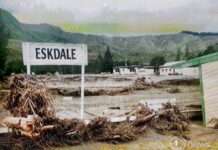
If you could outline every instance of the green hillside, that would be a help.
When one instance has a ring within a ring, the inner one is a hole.
[[[111,34],[115,33],[117,34],[126,32],[128,29],[129,28],[124,25],[119,24],[117,23],[83,23],[77,24],[67,23],[66,23],[58,25],[65,31],[70,32],[74,31],[72,32],[88,33],[92,34],[93,33],[99,33],[97,34],[106,33],[111,33]]]
[[[184,55],[186,49],[188,48],[191,54],[195,55],[200,51],[204,50],[208,45],[212,45],[218,42],[218,36],[199,36],[183,33],[156,35],[134,36],[112,36],[94,35],[77,33],[73,29],[71,33],[63,31],[61,28],[57,27],[47,24],[40,24],[36,25],[26,24],[21,23],[13,16],[6,10],[0,9],[0,18],[9,29],[11,32],[11,38],[14,39],[9,41],[9,47],[13,47],[10,49],[21,51],[21,41],[38,42],[51,42],[72,43],[76,44],[80,43],[84,43],[88,45],[89,53],[89,59],[91,60],[96,59],[96,57],[99,52],[103,54],[105,50],[105,46],[109,46],[112,52],[115,61],[124,61],[125,57],[133,64],[135,63],[140,64],[144,64],[148,63],[153,56],[160,53],[164,55],[168,61],[173,61],[175,58],[177,49],[181,49],[182,55]]]

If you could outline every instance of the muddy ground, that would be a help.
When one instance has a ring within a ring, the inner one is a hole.
[[[195,116],[198,120],[201,119],[200,104],[200,89],[199,84],[186,84],[183,82],[179,84],[168,83],[166,81],[167,87],[163,88],[159,88],[151,87],[144,90],[132,90],[131,92],[123,93],[119,93],[112,96],[104,94],[96,96],[85,96],[85,119],[88,120],[98,116],[113,117],[123,116],[127,114],[138,107],[140,100],[167,99],[176,98],[178,107],[188,116]],[[208,149],[208,145],[212,149],[218,149],[216,138],[218,140],[218,131],[213,129],[203,128],[201,122],[191,122],[191,126],[190,135],[191,139],[189,142],[178,139],[176,137],[160,135],[149,129],[145,136],[143,136],[136,141],[124,144],[115,145],[99,143],[86,143],[79,146],[58,148],[56,148],[65,150],[72,149],[88,149],[92,150],[97,149],[101,150],[120,149],[167,149],[199,149],[199,144],[202,149]],[[61,95],[53,90],[62,88],[70,90],[80,87],[80,80],[79,76],[38,76],[38,78],[42,80],[54,94],[54,105],[57,117],[62,118],[76,118],[80,117],[80,97],[61,94]],[[111,76],[101,75],[97,76],[89,75],[85,79],[85,89],[98,90],[104,89],[109,90],[115,90],[133,85],[138,76]],[[151,79],[154,83],[171,79],[187,79],[187,77],[175,76],[170,76],[160,77],[152,76]],[[0,119],[9,115],[9,113],[2,109],[2,104],[1,102],[0,111]],[[0,127],[0,132],[6,131],[8,130]],[[178,89],[174,92],[170,92],[168,91],[175,88]],[[186,113],[191,110],[193,113]]]
[[[190,82],[191,84],[186,83],[183,81],[179,84],[171,82],[165,81],[170,79],[183,80],[190,79],[190,77],[178,76],[149,76],[154,84],[159,84],[160,83],[164,86],[161,88],[152,87],[148,86],[143,90],[132,90],[125,92],[118,92],[113,95],[103,94],[92,96],[85,96],[85,118],[90,119],[97,116],[112,117],[122,116],[132,110],[137,108],[138,105],[141,100],[166,99],[171,99],[175,98],[180,109],[185,112],[191,110],[196,112],[186,113],[186,115],[194,116],[199,115],[200,106],[200,91],[199,84],[195,82]],[[99,76],[86,76],[85,85],[85,90],[98,90],[116,91],[122,88],[127,88],[134,85],[137,78],[141,78],[141,76],[105,76],[107,75]],[[58,117],[65,118],[78,117],[80,110],[80,96],[73,96],[66,94],[59,94],[54,92],[55,96],[55,107]],[[51,90],[52,92],[55,89],[60,89],[64,88],[70,90],[80,87],[80,80],[79,76],[70,77],[66,76],[61,78],[60,80],[53,76],[50,78],[43,76],[38,77],[42,79]],[[169,92],[173,89],[177,89],[177,91]],[[118,109],[109,109],[111,108],[120,108]]]

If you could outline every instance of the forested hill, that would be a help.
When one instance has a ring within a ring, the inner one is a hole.
[[[96,59],[96,57],[99,52],[103,54],[106,46],[110,47],[111,53],[112,51],[114,61],[124,61],[125,58],[132,63],[145,64],[149,62],[154,55],[163,54],[168,61],[173,61],[176,57],[176,50],[180,49],[182,55],[185,55],[185,52],[188,48],[190,53],[194,55],[203,50],[209,45],[213,45],[218,42],[218,36],[216,35],[211,36],[211,35],[200,36],[192,34],[186,32],[171,34],[154,35],[136,36],[111,36],[95,35],[76,33],[71,33],[63,31],[61,28],[57,27],[47,24],[43,24],[33,25],[21,23],[10,13],[6,10],[0,9],[0,18],[3,23],[8,27],[11,32],[11,38],[21,43],[21,41],[42,42],[50,42],[73,43],[77,44],[82,43],[88,44],[89,54],[89,59]],[[20,47],[18,45],[18,50]]]
[[[218,33],[216,32],[200,32],[186,31],[182,31],[181,33],[194,35],[195,36],[218,36]]]

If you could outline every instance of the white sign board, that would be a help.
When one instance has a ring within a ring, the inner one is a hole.
[[[83,44],[73,44],[53,43],[41,43],[23,42],[22,44],[23,58],[24,63],[27,67],[27,74],[30,74],[31,70],[30,72],[31,65],[81,65],[81,117],[83,120],[84,114],[84,81],[85,67],[88,63],[87,45]]]
[[[53,43],[37,43],[23,42],[22,45],[23,55],[24,65],[87,65],[88,63],[87,46],[83,44],[73,44]]]

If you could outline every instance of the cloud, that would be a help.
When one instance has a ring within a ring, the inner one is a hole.
[[[131,25],[138,25],[147,27],[157,25],[175,25],[185,28],[183,29],[190,28],[191,29],[196,28],[196,30],[205,31],[218,31],[217,27],[218,27],[218,0],[127,0],[59,0],[0,0],[0,6],[12,12],[21,22],[30,23],[45,23],[59,24],[63,23],[108,22],[114,22]]]
[[[190,30],[200,31],[213,32],[218,32],[218,1],[212,0],[205,0],[199,1],[192,0],[188,1],[183,1],[183,3],[177,4],[172,3],[168,5],[163,5],[159,4],[158,7],[154,7],[149,10],[130,10],[132,9],[126,10],[112,10],[108,10],[103,12],[95,18],[101,18],[98,20],[102,20],[108,22],[118,21],[118,22],[126,24],[135,24],[136,28],[142,26],[145,28],[153,28],[154,26],[158,27],[158,25],[161,27],[165,26],[180,27],[177,29]],[[89,21],[96,20],[94,19],[90,19]]]

